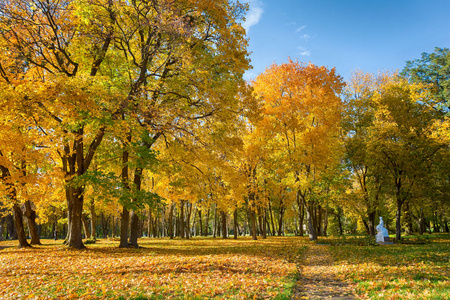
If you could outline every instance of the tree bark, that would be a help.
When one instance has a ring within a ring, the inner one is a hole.
[[[180,221],[179,219],[180,225],[180,230],[179,235],[180,233],[180,238],[184,239],[185,237],[185,224],[184,207],[184,200],[181,200],[180,203]]]
[[[8,239],[9,238],[13,240],[17,239],[17,232],[16,228],[14,224],[14,218],[13,214],[9,214],[6,216],[7,226],[7,234],[6,238]]]
[[[234,216],[234,239],[237,239],[238,235],[238,222],[237,224],[238,213],[237,208],[235,208],[233,216]]]
[[[82,220],[81,222],[82,217],[83,207],[84,189],[80,187],[72,189],[73,193],[69,200],[71,209],[69,210],[70,222],[68,225],[68,239],[67,243],[68,247],[77,249],[81,249],[85,248],[85,247],[82,241]]]
[[[130,213],[126,207],[124,205],[123,208],[121,215],[121,224],[120,237],[120,241],[119,248],[127,248],[129,247],[128,242],[128,233],[129,225]]]
[[[368,213],[368,227],[369,235],[371,236],[375,236],[376,232],[375,231],[375,222],[376,212],[374,211]]]
[[[85,215],[82,216],[82,221],[83,229],[85,234],[85,238],[88,239],[90,239],[90,233],[87,219]]]
[[[173,215],[174,205],[173,202],[170,206],[168,219],[169,225],[169,238],[172,239],[174,238],[174,232],[173,219]]]
[[[223,212],[221,209],[222,223],[222,235],[223,239],[226,239],[227,237],[227,215],[224,210]]]
[[[274,220],[272,208],[271,203],[269,198],[269,212],[272,228],[272,235],[275,236],[276,232],[275,226],[274,224]]]
[[[91,237],[95,242],[96,238],[96,222],[95,207],[93,199],[90,206],[90,221],[91,219],[90,226]]]
[[[308,228],[309,238],[311,241],[317,239],[317,235],[315,230],[314,221],[315,216],[314,215],[314,207],[312,203],[308,203],[306,206],[307,218],[308,224]]]
[[[129,168],[128,164],[129,160],[129,152],[127,148],[131,142],[131,134],[129,131],[127,134],[126,141],[123,142],[122,159],[121,179],[123,187],[125,193],[131,191],[129,181]],[[121,216],[121,224],[120,241],[119,248],[125,248],[129,247],[128,240],[130,213],[126,206],[129,203],[123,203],[123,208]],[[122,113],[122,119],[125,119],[125,117]]]
[[[133,211],[135,210],[131,210],[130,217],[130,230],[129,245],[133,246],[131,247],[139,248],[138,242],[139,232],[139,219],[138,215]]]
[[[36,222],[36,211],[32,209],[32,206],[30,201],[29,200],[25,202],[25,210],[24,214],[27,218],[28,220],[29,229],[31,237],[31,241],[30,244],[33,245],[41,245],[40,239]]]
[[[251,222],[252,238],[253,240],[257,240],[257,229],[256,218],[256,214],[254,210],[250,208],[250,216]]]
[[[304,234],[303,224],[304,222],[304,216],[305,206],[303,201],[300,195],[300,193],[298,190],[296,194],[297,205],[299,210],[298,214],[299,224],[299,236],[303,236]]]
[[[208,236],[209,232],[209,220],[210,212],[210,208],[208,208],[207,211],[205,222],[204,236]]]
[[[213,238],[216,238],[217,232],[217,206],[218,205],[214,204],[214,214],[213,231]]]
[[[280,206],[279,218],[278,223],[278,236],[282,236],[283,221],[284,211],[284,206]]]
[[[23,222],[23,215],[21,207],[17,204],[16,203],[13,205],[14,219],[14,224],[16,229],[17,235],[19,242],[19,246],[20,248],[25,247],[31,247],[31,245],[27,242],[27,238],[25,232]]]
[[[263,214],[263,220],[262,231],[263,229],[262,233],[263,239],[266,239],[267,237],[267,210],[265,207],[263,210],[262,208]]]
[[[199,225],[200,232],[200,236],[203,236],[204,234],[204,232],[202,220],[202,214],[200,209],[197,209],[198,213]]]

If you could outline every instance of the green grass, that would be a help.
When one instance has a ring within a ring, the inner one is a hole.
[[[413,243],[375,246],[364,246],[342,245],[338,247],[329,247],[333,254],[338,275],[344,280],[350,280],[357,284],[357,293],[373,299],[450,299],[450,266],[449,262],[450,256],[450,235],[436,235],[427,237],[425,243]],[[408,237],[404,240],[414,241],[418,237]]]

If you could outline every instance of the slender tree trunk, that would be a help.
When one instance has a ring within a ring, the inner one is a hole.
[[[24,215],[27,217],[31,239],[30,245],[39,245],[41,244],[37,226],[36,221],[36,212],[32,208],[31,202],[29,200],[25,202],[25,211]]]
[[[283,221],[284,211],[284,207],[282,206],[281,205],[280,210],[278,222],[278,236],[282,236]]]
[[[90,229],[91,233],[91,237],[95,242],[96,238],[96,220],[95,207],[93,199],[90,205],[90,216],[91,224],[90,222],[91,227]]]
[[[375,236],[375,222],[376,212],[374,211],[372,211],[368,213],[368,223],[369,235],[371,236]]]
[[[263,231],[262,232],[263,239],[266,239],[267,237],[267,210],[265,207],[263,210],[262,208],[263,214],[263,223],[262,227]]]
[[[315,230],[314,221],[314,207],[312,203],[308,203],[306,206],[307,219],[308,223],[308,227],[309,239],[311,240],[315,240],[317,239],[317,235]]]
[[[237,239],[238,235],[238,225],[237,221],[238,215],[237,206],[234,211],[234,215],[233,213],[234,219],[234,239]]]
[[[207,212],[205,222],[204,236],[208,236],[209,234],[209,220],[210,212],[210,208],[207,208]]]
[[[216,238],[217,232],[217,206],[218,205],[214,204],[214,216],[213,233],[213,238]]]
[[[188,239],[190,238],[190,220],[192,209],[192,204],[186,201],[186,206],[185,204],[186,213],[185,211],[186,216],[185,227],[185,238]]]
[[[257,240],[257,228],[256,219],[256,215],[255,211],[251,208],[250,209],[250,216],[251,222],[252,238],[253,240]]]
[[[168,219],[169,225],[169,238],[172,239],[174,238],[174,233],[173,216],[174,205],[173,202],[170,206]]]
[[[19,242],[19,246],[20,248],[25,247],[31,247],[31,246],[27,241],[27,239],[23,223],[23,215],[21,207],[17,204],[13,204],[14,220],[14,224],[16,229],[17,235]]]
[[[398,200],[397,201],[396,221],[396,240],[399,241],[401,240],[401,217],[402,201]]]
[[[198,213],[199,224],[200,232],[200,236],[203,236],[204,235],[204,231],[202,221],[202,214],[200,209],[197,209]]]
[[[275,236],[276,232],[275,226],[274,224],[274,220],[272,208],[270,200],[269,201],[269,213],[272,226],[272,235]]]
[[[223,239],[226,239],[227,237],[227,214],[223,211],[221,209],[222,223],[222,235]]]
[[[299,236],[303,236],[304,234],[303,224],[304,222],[304,215],[305,207],[302,197],[301,199],[300,191],[297,191],[296,195],[297,205],[299,210],[298,214],[299,230]]]
[[[410,235],[413,233],[413,229],[412,218],[410,207],[409,205],[409,201],[406,201],[404,205],[404,221],[406,224],[406,235]]]
[[[90,239],[90,233],[88,223],[88,221],[85,215],[82,215],[82,221],[83,229],[85,234],[85,238],[88,239]]]
[[[180,203],[180,221],[179,219],[180,225],[180,230],[179,235],[180,233],[180,238],[184,239],[185,237],[185,224],[184,207],[184,200],[181,200]]]
[[[327,236],[328,222],[328,208],[325,208],[324,210],[323,229],[323,235],[326,236]]]

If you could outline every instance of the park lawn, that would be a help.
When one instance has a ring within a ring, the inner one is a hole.
[[[288,298],[297,276],[296,261],[307,243],[306,238],[290,237],[270,237],[266,240],[253,241],[248,238],[230,239],[196,238],[188,240],[152,239],[140,239],[141,249],[118,249],[118,241],[100,240],[95,244],[87,244],[87,250],[70,250],[61,245],[61,241],[43,240],[43,245],[28,249],[6,248],[0,251],[0,299],[121,299],[178,299],[182,298],[195,299],[215,298],[219,299],[274,298]],[[17,241],[0,241],[0,246],[16,245]]]
[[[359,295],[373,299],[450,299],[450,235],[441,235],[427,240],[427,244],[400,244],[376,246],[363,246],[343,245],[329,246],[334,259],[334,268],[337,276],[342,280],[349,280],[357,284],[356,291]]]

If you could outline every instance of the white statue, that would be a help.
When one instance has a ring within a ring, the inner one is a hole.
[[[376,226],[376,229],[378,232],[376,236],[376,242],[382,242],[380,243],[389,242],[389,237],[387,229],[384,226],[384,222],[382,217],[380,215],[380,221],[379,225]]]

